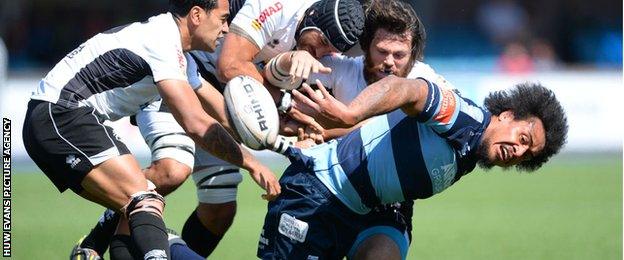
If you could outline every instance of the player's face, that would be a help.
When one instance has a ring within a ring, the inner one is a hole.
[[[194,34],[199,46],[193,48],[210,52],[214,52],[221,39],[229,29],[227,22],[227,18],[229,17],[229,2],[226,0],[218,0],[216,8],[209,11],[203,11],[199,18],[200,22]]]
[[[528,160],[540,152],[541,152],[545,145],[545,130],[542,122],[539,118],[532,116],[526,119],[520,120],[515,120],[512,112],[508,111],[502,113],[497,117],[493,117],[490,127],[486,130],[483,137],[482,152],[485,167],[494,166],[509,167],[518,164],[523,161]]]
[[[375,34],[365,58],[365,67],[364,72],[367,80],[371,83],[378,81],[380,79],[389,75],[395,75],[401,77],[406,77],[409,71],[409,66],[411,59],[411,35],[407,34],[397,34],[391,33],[381,27],[375,33]]]
[[[309,52],[313,56],[318,59],[326,55],[339,52],[328,40],[320,31],[313,29],[309,29],[302,32],[298,40],[297,45],[297,50],[304,50]]]

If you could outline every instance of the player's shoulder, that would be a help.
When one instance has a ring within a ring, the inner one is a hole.
[[[457,88],[449,81],[443,76],[437,72],[428,64],[420,61],[416,61],[407,76],[407,78],[414,79],[419,78],[423,78],[438,85],[440,87],[447,89],[451,89],[456,90]]]
[[[419,61],[415,61],[414,64],[411,69],[407,76],[407,78],[420,78],[418,77],[426,78],[431,76],[437,74],[430,65],[424,62]]]
[[[130,50],[148,54],[151,53],[157,55],[159,51],[171,51],[172,46],[177,49],[181,45],[180,40],[180,35],[176,24],[173,17],[170,13],[165,13],[153,16],[143,21],[135,22],[115,27],[111,29],[101,32],[90,40],[98,42],[101,46],[109,45],[113,45]]]

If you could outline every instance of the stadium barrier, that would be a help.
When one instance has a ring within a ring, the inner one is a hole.
[[[622,152],[622,131],[624,124],[620,118],[622,91],[623,84],[621,71],[565,71],[516,75],[477,73],[463,73],[439,71],[443,75],[459,89],[463,96],[471,98],[480,104],[485,96],[491,91],[510,87],[517,83],[528,81],[539,82],[555,92],[567,112],[570,126],[568,143],[563,152]],[[16,161],[26,160],[27,156],[21,138],[21,131],[29,97],[38,84],[39,78],[33,77],[26,77],[14,78],[9,75],[8,82],[0,91],[0,113],[2,117],[11,119],[14,133],[12,155]],[[141,158],[149,158],[149,150],[143,141],[137,128],[129,124],[127,118],[114,122],[106,123],[115,128],[118,134],[134,154]],[[262,157],[274,157],[279,156],[268,152],[261,152],[257,154]]]

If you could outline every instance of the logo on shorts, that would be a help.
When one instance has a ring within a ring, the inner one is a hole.
[[[120,137],[114,129],[112,132],[113,137],[116,139],[116,140],[121,142],[122,141],[121,136]]]
[[[266,245],[269,245],[269,239],[265,237],[265,233],[263,228],[259,239],[258,249],[264,249]]]
[[[75,155],[68,155],[66,159],[66,163],[69,164],[72,169],[79,163],[81,162],[81,160],[80,158],[76,158]]]
[[[296,218],[285,213],[283,213],[280,218],[278,229],[279,233],[293,240],[298,241],[302,243],[304,242],[308,231],[309,226],[306,222],[296,219]]]

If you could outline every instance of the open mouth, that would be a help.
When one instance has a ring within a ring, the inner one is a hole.
[[[392,70],[390,69],[384,69],[379,72],[384,76],[394,75],[392,74],[394,74]]]
[[[499,157],[501,161],[506,162],[511,158],[511,155],[509,151],[506,147],[505,145],[500,145],[499,148]]]

